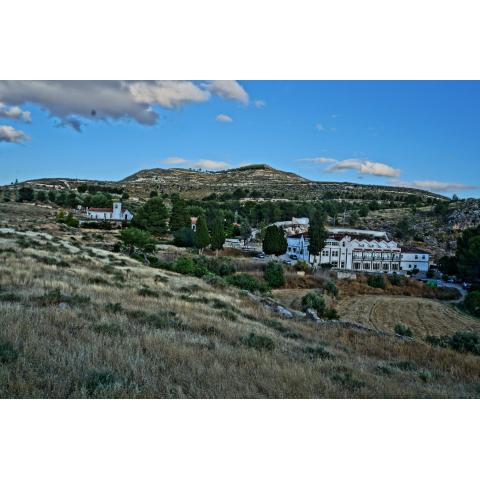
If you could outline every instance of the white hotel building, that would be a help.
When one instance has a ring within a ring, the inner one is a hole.
[[[287,238],[288,244],[286,258],[291,258],[290,255],[296,255],[299,259],[315,264],[329,264],[334,268],[345,270],[372,272],[383,272],[390,273],[400,270],[401,250],[397,243],[389,239],[386,232],[343,228],[327,228],[330,234],[319,256],[314,257],[309,255],[308,247],[309,243],[308,233],[301,233]]]

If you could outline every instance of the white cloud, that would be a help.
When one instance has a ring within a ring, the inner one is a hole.
[[[165,159],[160,162],[169,165],[177,165],[184,164],[188,163],[188,160],[185,159],[180,157],[169,157]]]
[[[12,106],[8,108],[7,106],[0,102],[0,117],[7,118],[15,120],[21,120],[30,124],[31,120],[31,112],[22,110],[19,106]]]
[[[325,127],[320,123],[317,123],[315,126],[315,128],[319,131],[325,131]]]
[[[200,168],[208,170],[222,170],[230,168],[229,164],[225,162],[209,160],[201,160],[194,162],[192,165],[193,168]]]
[[[480,186],[470,185],[459,183],[445,182],[433,180],[418,180],[410,182],[394,182],[396,186],[410,187],[441,192],[447,192],[467,190],[476,190],[480,189]]]
[[[151,82],[139,81],[127,84],[129,89],[136,101],[147,104],[157,104],[165,108],[172,108],[180,106],[186,103],[195,102],[206,102],[210,97],[210,92],[203,90],[193,83],[189,81],[153,81]]]
[[[238,101],[247,105],[249,101],[249,95],[245,90],[237,81],[227,80],[217,80],[203,85],[209,92],[227,99]]]
[[[18,107],[4,108],[3,103],[10,105],[21,105],[28,102],[38,105],[44,109],[52,116],[60,120],[59,126],[67,125],[79,130],[86,119],[94,121],[130,119],[144,125],[154,125],[160,117],[153,107],[174,108],[190,103],[206,102],[214,95],[248,104],[249,95],[237,81],[216,81],[200,84],[188,81],[114,81],[0,81],[0,101],[2,105],[0,116],[19,117],[26,121],[30,121],[30,112],[24,112]]]
[[[401,171],[384,163],[374,162],[368,160],[354,159],[347,159],[345,160],[339,161],[324,171],[328,173],[345,170],[355,170],[359,173],[377,176],[392,177],[400,177]]]
[[[337,161],[336,159],[328,157],[311,157],[309,158],[301,159],[301,161],[316,164],[327,164],[336,163]]]
[[[24,131],[17,130],[11,126],[7,125],[0,125],[0,142],[16,143],[20,143],[26,140],[30,140],[30,137],[23,132]]]
[[[266,102],[264,100],[258,99],[259,100],[255,100],[253,103],[255,107],[260,109],[265,107],[266,106]]]
[[[229,116],[224,114],[220,114],[216,116],[216,119],[217,121],[226,123],[233,122],[233,119]]]

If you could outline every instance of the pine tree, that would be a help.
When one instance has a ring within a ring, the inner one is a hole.
[[[264,253],[268,255],[281,255],[285,253],[287,249],[287,242],[282,228],[275,225],[272,225],[266,228],[265,234],[262,245]]]
[[[191,227],[191,222],[190,217],[187,212],[185,203],[183,199],[179,198],[173,202],[169,225],[171,233],[178,230],[183,227]]]
[[[210,244],[210,238],[206,221],[205,217],[203,215],[198,217],[196,226],[196,230],[194,238],[194,245],[201,251]]]
[[[135,216],[133,220],[132,225],[147,231],[153,234],[158,235],[164,234],[167,230],[166,221],[168,217],[168,212],[161,198],[159,197],[154,197],[146,202],[140,209]]]
[[[324,248],[325,242],[328,237],[328,233],[324,226],[324,217],[318,209],[314,214],[310,223],[309,228],[309,255],[318,256],[323,248]]]
[[[223,245],[225,241],[224,222],[220,216],[216,216],[212,223],[211,236],[211,247],[218,255],[218,250],[223,249]]]

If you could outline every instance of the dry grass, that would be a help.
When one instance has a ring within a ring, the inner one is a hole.
[[[331,398],[478,397],[480,393],[480,362],[478,357],[432,347],[422,342],[409,342],[393,337],[282,319],[233,289],[218,290],[200,280],[146,267],[128,258],[99,249],[94,251],[82,243],[81,233],[58,231],[51,225],[52,238],[15,233],[0,235],[0,398]]]

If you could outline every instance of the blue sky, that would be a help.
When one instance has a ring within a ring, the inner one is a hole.
[[[190,167],[227,168],[253,163],[264,163],[317,180],[417,186],[449,195],[456,193],[461,197],[480,197],[480,82],[442,81],[407,82],[344,81],[136,82],[2,82],[0,86],[0,184],[39,177],[66,177],[119,180],[141,169],[159,167]]]

